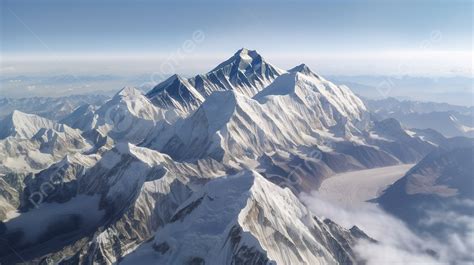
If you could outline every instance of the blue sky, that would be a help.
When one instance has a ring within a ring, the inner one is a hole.
[[[192,39],[193,32],[200,31],[205,37],[182,61],[192,57],[209,58],[201,68],[209,68],[211,64],[223,60],[241,47],[256,49],[266,57],[272,58],[285,67],[300,61],[308,60],[327,72],[346,74],[362,69],[366,73],[380,61],[380,68],[390,72],[390,65],[402,58],[419,58],[413,63],[420,72],[438,71],[440,62],[444,63],[444,71],[456,68],[464,73],[473,69],[469,64],[472,54],[472,1],[310,1],[121,1],[46,1],[2,0],[1,5],[1,52],[3,59],[2,68],[11,69],[11,61],[20,58],[59,58],[64,61],[80,58],[96,58],[166,56],[177,52],[186,40]],[[199,71],[197,64],[182,71]]]

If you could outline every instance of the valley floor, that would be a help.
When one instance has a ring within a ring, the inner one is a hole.
[[[404,164],[400,165],[363,170],[348,172],[336,175],[324,180],[318,191],[321,197],[336,204],[346,207],[355,207],[360,206],[377,197],[390,185],[405,175],[405,173],[415,164]]]

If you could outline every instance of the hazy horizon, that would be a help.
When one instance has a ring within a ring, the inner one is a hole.
[[[211,1],[196,3],[189,1],[140,1],[133,5],[124,1],[104,2],[86,1],[77,2],[51,0],[41,1],[20,0],[16,1],[1,1],[2,61],[0,71],[2,75],[81,72],[107,74],[127,71],[131,67],[113,64],[118,62],[132,64],[134,71],[158,71],[160,62],[171,57],[177,62],[177,72],[184,74],[194,74],[208,71],[210,67],[232,55],[236,50],[243,47],[258,50],[269,62],[286,69],[303,62],[323,74],[351,75],[370,74],[396,75],[402,72],[418,76],[472,76],[472,3],[468,1],[363,1],[355,3],[348,1],[276,1],[244,1],[240,4]],[[170,10],[179,10],[181,16],[171,15]]]
[[[238,4],[207,1],[196,3],[189,1],[141,1],[132,5],[125,1],[103,2],[83,1],[79,3],[51,0],[39,2],[27,0],[1,2],[1,24],[0,93],[5,97],[47,96],[57,89],[58,94],[79,94],[102,90],[113,91],[127,85],[139,86],[145,83],[158,83],[174,73],[187,77],[207,72],[243,47],[258,51],[268,62],[283,69],[289,69],[302,63],[308,65],[313,71],[326,77],[339,76],[347,77],[372,76],[376,81],[382,77],[392,79],[403,77],[429,78],[431,83],[453,77],[460,86],[441,83],[430,91],[427,87],[419,90],[420,95],[411,98],[422,99],[425,93],[431,93],[425,100],[442,101],[470,106],[474,101],[472,91],[472,3],[468,1],[363,1],[355,3],[348,1],[280,1],[276,4],[268,1],[244,1]],[[115,76],[115,82],[86,82],[80,86],[73,84],[45,88],[45,81],[35,82],[20,79],[60,79],[64,75],[84,77],[108,75]],[[399,91],[386,96],[414,96]],[[178,10],[181,16],[171,15],[170,10]],[[445,95],[458,92],[457,99]],[[360,85],[378,86],[371,81]],[[404,86],[400,90],[410,90],[411,86]],[[358,83],[353,79],[347,83]]]

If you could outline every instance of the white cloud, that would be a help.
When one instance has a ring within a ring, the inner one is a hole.
[[[402,221],[387,213],[374,204],[369,204],[354,208],[347,208],[323,198],[317,191],[310,194],[304,193],[300,195],[301,199],[315,215],[330,219],[344,227],[349,228],[356,225],[371,237],[377,240],[377,244],[364,241],[359,243],[355,248],[356,252],[363,258],[367,260],[368,265],[389,264],[441,264],[458,263],[462,261],[468,261],[474,258],[470,253],[474,245],[474,230],[471,225],[470,230],[463,233],[451,233],[444,241],[439,241],[428,235],[420,236],[411,231]],[[447,217],[451,222],[462,223],[471,222],[464,216],[452,216],[450,217],[443,216],[445,221]],[[442,216],[433,215],[433,223],[439,220]]]

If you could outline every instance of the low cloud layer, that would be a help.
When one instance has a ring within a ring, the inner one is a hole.
[[[473,264],[474,257],[471,253],[474,248],[474,220],[468,216],[462,216],[457,213],[453,213],[433,212],[428,220],[419,220],[431,225],[449,220],[450,225],[463,227],[462,233],[458,230],[454,230],[442,240],[436,239],[429,235],[418,235],[411,231],[402,221],[387,213],[374,204],[368,204],[355,208],[347,208],[323,198],[317,191],[310,194],[304,193],[300,195],[301,199],[315,215],[330,219],[347,228],[356,225],[371,237],[375,239],[380,243],[360,242],[355,248],[359,255],[366,260],[368,265],[389,264]]]

